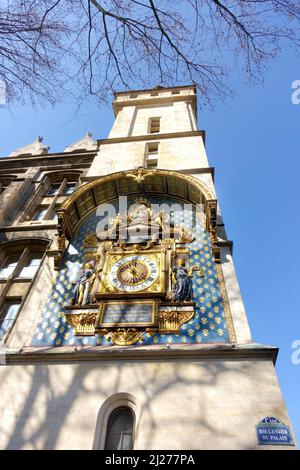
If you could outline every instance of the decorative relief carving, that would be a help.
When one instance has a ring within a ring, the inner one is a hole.
[[[159,333],[179,333],[179,329],[181,325],[191,320],[194,315],[194,310],[192,306],[190,310],[185,311],[171,310],[163,310],[159,312]]]
[[[127,177],[135,179],[133,180],[139,184],[141,184],[144,180],[144,179],[150,176],[155,175],[155,172],[151,171],[148,170],[143,167],[140,167],[132,173],[127,172]]]
[[[212,245],[212,249],[216,263],[221,263],[220,254],[220,249],[218,245],[218,237],[217,214],[217,200],[207,200],[205,205],[206,219],[206,227],[210,234]]]
[[[135,328],[120,328],[115,331],[111,330],[109,334],[108,335],[107,339],[112,341],[115,344],[119,346],[128,346],[134,344],[140,340],[145,332],[146,331],[142,331]]]
[[[179,329],[181,325],[191,320],[194,315],[194,309],[193,305],[176,307],[174,304],[172,307],[162,307],[157,316],[155,314],[153,325],[149,327],[141,326],[137,323],[136,326],[128,327],[120,327],[117,323],[115,327],[108,326],[103,322],[99,322],[103,306],[101,304],[98,309],[89,306],[86,311],[82,311],[79,307],[76,308],[68,307],[66,315],[67,322],[75,328],[75,336],[93,336],[98,333],[101,336],[106,336],[108,340],[117,345],[121,346],[125,346],[134,344],[140,340],[143,340],[143,335],[148,334],[152,335],[156,332],[164,333],[179,333]]]
[[[89,233],[85,238],[83,244],[84,248],[97,247],[98,243],[98,238],[95,233]]]
[[[62,259],[64,255],[66,248],[67,244],[64,225],[63,218],[60,212],[58,211],[57,238],[57,253],[54,257],[54,266],[55,270],[59,270],[61,265]]]
[[[66,316],[67,322],[75,328],[75,336],[95,336],[96,312],[87,312],[89,313],[83,312],[85,313],[67,313]]]
[[[90,233],[85,237],[83,244],[85,250],[83,271],[75,285],[73,303],[75,309],[82,307],[94,309],[88,312],[67,313],[68,322],[73,325],[77,336],[85,336],[98,334],[121,346],[134,344],[142,339],[145,333],[179,333],[180,326],[193,318],[194,312],[192,301],[192,280],[194,271],[201,277],[206,276],[197,262],[193,267],[186,265],[189,255],[189,250],[186,245],[194,240],[194,233],[181,226],[170,225],[169,238],[163,238],[167,220],[163,213],[153,214],[145,199],[136,201],[140,206],[128,212],[125,218],[120,214],[110,221],[107,231],[100,234]],[[126,310],[126,303],[133,299],[132,303],[141,304],[142,298],[155,300],[157,313],[150,323],[151,328],[146,328],[149,323],[143,324],[137,319],[126,326],[124,322],[105,324],[102,313],[102,304],[119,298]],[[158,229],[157,236],[136,241],[133,232],[129,231],[128,239],[122,239],[119,234],[123,226],[138,229],[148,228],[154,218]],[[215,225],[213,207],[209,207],[209,224],[211,236]],[[108,237],[116,230],[117,238],[112,240]],[[166,306],[160,308],[158,303],[167,301]],[[95,307],[95,302],[100,302],[99,309]]]

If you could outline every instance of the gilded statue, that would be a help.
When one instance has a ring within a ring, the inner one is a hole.
[[[92,262],[87,262],[89,263],[85,263],[82,274],[77,281],[75,285],[73,297],[73,305],[86,305],[90,303],[90,292],[92,288],[98,271],[95,271]]]

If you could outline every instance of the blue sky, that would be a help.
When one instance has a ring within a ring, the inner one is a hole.
[[[225,104],[219,103],[214,112],[199,110],[199,129],[205,129],[209,163],[216,168],[215,182],[229,239],[234,240],[234,260],[253,336],[254,341],[279,346],[280,350],[276,368],[295,431],[300,443],[300,408],[299,403],[300,365],[293,365],[291,360],[293,340],[300,339],[299,295],[300,291],[299,278],[300,255],[298,245],[300,222],[298,203],[299,199],[299,179],[300,107],[291,103],[291,85],[294,80],[300,80],[299,59],[291,51],[287,51],[274,61],[266,72],[264,84],[249,88],[240,78],[234,80],[236,95],[235,100],[228,100]],[[44,136],[44,142],[51,146],[50,152],[61,151],[67,145],[80,138],[88,131],[92,131],[95,138],[105,138],[114,120],[112,108],[99,108],[90,102],[75,113],[73,104],[66,100],[55,108],[47,107],[34,110],[30,107],[15,107],[12,112],[0,110],[0,155],[4,156],[16,148],[32,141],[39,135]]]

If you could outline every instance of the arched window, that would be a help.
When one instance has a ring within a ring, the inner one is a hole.
[[[109,417],[105,445],[105,450],[133,450],[134,428],[134,423],[135,419],[133,411],[128,407],[119,407],[113,411]]]

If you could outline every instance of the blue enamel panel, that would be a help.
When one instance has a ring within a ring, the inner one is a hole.
[[[228,335],[217,274],[211,247],[209,234],[198,224],[196,231],[196,237],[195,241],[187,245],[190,251],[189,265],[192,266],[197,263],[204,269],[206,276],[202,279],[195,271],[193,281],[193,299],[196,303],[195,314],[192,320],[181,326],[179,334],[156,334],[152,336],[145,334],[143,343],[136,343],[145,345],[171,343],[205,343],[228,342]],[[65,321],[64,306],[71,304],[74,282],[74,272],[79,269],[82,264],[84,255],[83,242],[87,234],[94,233],[99,220],[94,213],[85,220],[77,230],[62,263],[62,267],[53,283],[46,306],[32,339],[32,346],[91,345],[105,345],[112,344],[105,338],[98,335],[94,337],[74,337],[74,328]],[[176,201],[182,208],[182,203],[173,199],[149,197],[150,203],[173,205]],[[182,212],[174,210],[174,225],[182,223]],[[192,212],[187,211],[184,218],[185,224],[191,227]],[[128,200],[129,204],[135,201]]]

